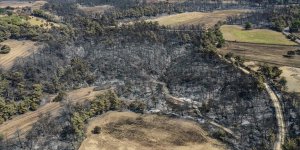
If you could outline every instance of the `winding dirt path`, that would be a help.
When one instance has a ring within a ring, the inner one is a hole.
[[[279,129],[277,136],[276,143],[275,141],[274,148],[272,149],[277,150],[282,150],[282,147],[281,147],[284,143],[286,134],[285,127],[284,119],[282,110],[280,102],[274,91],[273,91],[267,83],[264,83],[266,90],[268,93],[273,103],[275,110],[276,113],[277,125]]]
[[[264,83],[265,88],[270,97],[271,100],[275,109],[277,123],[278,129],[279,127],[276,139],[276,142],[274,144],[273,150],[282,150],[282,145],[284,144],[286,136],[286,133],[284,119],[281,105],[279,99],[275,93],[270,87],[268,83]],[[248,74],[250,74],[251,73],[247,70],[241,67],[237,67],[245,73]]]

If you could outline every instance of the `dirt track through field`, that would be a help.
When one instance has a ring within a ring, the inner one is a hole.
[[[17,116],[11,120],[7,121],[1,125],[0,126],[0,133],[4,135],[6,139],[7,138],[12,138],[15,134],[18,129],[22,135],[31,129],[32,125],[39,119],[41,115],[49,113],[54,116],[58,115],[59,111],[62,107],[62,103],[56,102],[51,102],[42,106],[37,110],[32,112],[28,112],[22,115]],[[68,92],[68,100],[73,103],[82,102],[86,100],[90,100],[92,99],[98,94],[102,93],[104,91],[93,91],[94,87],[89,87],[87,88],[83,88],[81,89]],[[47,97],[50,99],[51,101],[55,96],[56,95],[52,95]]]
[[[2,68],[6,70],[10,69],[14,64],[18,58],[24,58],[31,55],[32,54],[38,50],[38,46],[36,46],[36,42],[31,41],[27,40],[19,40],[21,41],[15,40],[7,40],[5,41],[0,43],[2,45],[8,45],[11,49],[11,51],[7,54],[0,54],[0,68]]]

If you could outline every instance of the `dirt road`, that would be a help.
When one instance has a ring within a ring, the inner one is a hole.
[[[275,109],[276,115],[277,123],[279,130],[278,132],[276,141],[274,145],[274,150],[280,150],[282,149],[281,146],[282,145],[284,144],[285,136],[286,135],[285,126],[281,105],[278,98],[275,93],[270,87],[267,83],[264,83],[266,90],[268,93],[273,103]]]

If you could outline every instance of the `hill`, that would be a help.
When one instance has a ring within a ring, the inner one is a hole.
[[[101,116],[91,119],[88,124],[86,132],[87,138],[83,142],[78,150],[98,150],[119,149],[142,150],[153,150],[151,149],[166,150],[170,149],[177,150],[187,150],[191,149],[204,150],[221,150],[225,149],[223,144],[215,140],[210,138],[206,132],[201,127],[195,123],[190,121],[179,119],[172,119],[155,115],[142,115],[129,112],[109,112]],[[93,134],[92,131],[96,126],[101,127],[101,134]]]

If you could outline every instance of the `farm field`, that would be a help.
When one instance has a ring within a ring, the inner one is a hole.
[[[4,8],[8,6],[12,7],[13,8],[18,8],[29,7],[33,9],[39,9],[46,3],[48,2],[44,1],[35,1],[31,2],[21,1],[16,1],[14,0],[10,1],[6,0],[8,1],[1,1],[0,4],[0,8]]]
[[[285,55],[288,51],[295,50],[296,50],[300,47],[294,46],[274,45],[261,44],[249,43],[231,42],[227,42],[226,46],[218,51],[222,54],[226,54],[230,52],[234,53],[236,55],[242,56],[246,58],[247,60],[256,61],[261,63],[265,63],[274,64],[281,66],[285,66],[300,67],[300,56],[298,55],[297,55],[292,58],[287,58],[282,55]]]
[[[203,24],[209,27],[214,25],[220,21],[225,21],[227,17],[232,16],[238,15],[247,12],[251,11],[250,10],[242,9],[234,9],[230,10],[226,10],[216,11],[210,13],[194,12],[189,12],[178,14],[171,15],[165,16],[160,17],[155,19],[150,19],[146,21],[156,21],[161,25],[163,25],[175,27],[181,25],[192,25]]]
[[[253,43],[269,44],[288,45],[297,45],[296,43],[291,41],[284,36],[281,32],[278,32],[267,29],[260,29],[244,30],[244,28],[240,26],[234,25],[223,25],[221,28],[221,30],[225,39],[225,40],[230,41],[244,42]]]
[[[288,52],[286,51],[296,50],[300,47],[294,46],[272,45],[261,44],[247,43],[231,42],[227,42],[226,47],[222,48],[224,49],[219,50],[220,53],[224,55],[229,52],[231,52],[235,54],[243,57],[247,60],[244,64],[250,68],[255,71],[259,69],[259,64],[268,63],[266,64],[276,65],[280,66],[280,68],[283,72],[281,76],[286,78],[287,82],[287,91],[289,92],[293,92],[300,93],[300,56],[298,55],[293,56],[295,57],[289,58],[282,56]]]
[[[18,58],[24,58],[30,55],[36,51],[38,50],[38,46],[36,46],[36,42],[31,41],[27,40],[7,40],[5,41],[0,43],[0,44],[5,45],[7,45],[11,47],[11,51],[7,54],[0,54],[0,68],[2,68],[6,70],[10,69],[14,64]]]
[[[32,112],[28,112],[22,115],[20,115],[16,117],[11,120],[7,121],[1,125],[0,126],[0,133],[2,133],[5,137],[9,138],[13,138],[14,135],[17,130],[20,130],[22,136],[23,135],[27,132],[26,131],[30,130],[33,124],[39,119],[42,114],[50,113],[54,116],[58,115],[60,108],[62,108],[61,103],[57,102],[51,102],[42,106],[37,110]],[[87,87],[89,88],[84,88],[68,92],[67,95],[68,95],[68,99],[71,100],[72,103],[83,102],[86,100],[90,100],[94,98],[97,94],[101,94],[102,91],[93,91],[94,87]],[[45,96],[45,100],[51,101],[55,96],[56,95],[48,95],[50,96]]]
[[[200,150],[221,150],[225,147],[217,141],[208,137],[206,132],[195,123],[189,121],[177,119],[172,119],[155,115],[142,115],[131,112],[108,112],[108,113],[90,120],[86,132],[87,138],[82,143],[79,150],[105,150],[112,149],[143,150],[163,149],[182,150],[196,149]],[[101,134],[92,134],[92,131],[96,126],[101,127]]]

